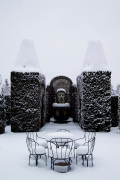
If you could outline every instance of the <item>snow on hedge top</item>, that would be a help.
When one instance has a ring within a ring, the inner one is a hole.
[[[110,71],[110,70],[107,64],[104,52],[102,45],[100,41],[90,41],[88,45],[87,51],[85,57],[85,59],[83,65],[82,72],[87,71]]]
[[[40,72],[39,62],[37,56],[34,45],[32,40],[26,39],[24,39],[21,44],[17,59],[15,64],[14,71],[23,72]]]

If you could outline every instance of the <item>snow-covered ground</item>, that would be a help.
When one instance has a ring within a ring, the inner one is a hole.
[[[78,159],[78,165],[75,164],[75,159],[73,159],[71,168],[72,168],[70,172],[64,173],[59,173],[50,169],[50,159],[48,159],[48,166],[45,165],[44,157],[40,159],[37,168],[35,165],[35,161],[31,159],[31,166],[28,165],[28,157],[29,153],[27,149],[26,142],[26,133],[14,133],[10,131],[10,126],[7,126],[4,134],[0,135],[0,180],[35,180],[39,179],[50,180],[62,180],[67,179],[71,180],[75,179],[94,180],[119,180],[120,178],[119,172],[120,166],[120,134],[116,132],[116,128],[112,128],[110,133],[104,132],[97,132],[96,137],[96,142],[94,152],[94,162],[93,160],[94,165],[93,167],[89,166],[90,167],[82,166],[80,159]],[[71,122],[67,124],[59,124],[51,122],[50,123],[46,123],[44,127],[40,130],[39,135],[45,137],[48,132],[54,132],[59,129],[62,128],[70,130],[71,134],[72,132],[76,138],[81,137],[83,133],[78,124]]]

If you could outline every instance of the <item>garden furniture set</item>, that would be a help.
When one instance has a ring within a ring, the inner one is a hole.
[[[67,167],[68,172],[71,168],[72,158],[75,158],[76,160],[76,165],[79,157],[81,156],[83,166],[85,161],[86,161],[88,167],[89,158],[90,160],[91,158],[91,163],[93,167],[93,152],[95,143],[96,133],[94,130],[89,130],[85,132],[84,133],[83,137],[78,139],[75,139],[74,135],[68,130],[64,129],[60,129],[55,132],[46,134],[46,138],[39,137],[37,132],[27,132],[26,135],[27,133],[26,141],[29,152],[29,166],[30,164],[30,160],[32,156],[35,158],[36,166],[38,165],[38,159],[42,157],[43,156],[45,156],[46,167],[47,165],[47,157],[51,159],[51,169],[55,170],[54,169],[55,166],[67,166]]]

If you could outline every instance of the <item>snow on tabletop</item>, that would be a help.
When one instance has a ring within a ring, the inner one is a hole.
[[[62,88],[60,88],[56,90],[58,91],[56,92],[63,91],[66,93],[66,90]]]
[[[54,103],[53,102],[52,107],[70,107],[70,104],[68,103]]]
[[[83,65],[82,72],[87,71],[110,71],[110,70],[107,64],[106,59],[102,45],[100,41],[90,41],[88,45],[88,46],[85,57]]]
[[[54,133],[50,133],[46,134],[46,140],[48,141],[52,139],[53,138],[70,138],[74,140],[74,135],[72,133],[66,132],[52,132]]]
[[[32,40],[26,39],[24,39],[21,44],[18,55],[13,71],[20,72],[40,72],[39,62],[37,56],[34,45]]]

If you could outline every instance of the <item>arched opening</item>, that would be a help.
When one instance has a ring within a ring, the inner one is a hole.
[[[47,120],[49,121],[51,117],[54,117],[57,122],[61,123],[66,122],[69,118],[73,118],[73,121],[76,121],[75,116],[75,109],[76,103],[75,105],[76,99],[75,100],[76,94],[76,88],[71,81],[72,80],[65,76],[58,76],[54,78],[53,78],[50,83],[50,86],[47,86],[47,93],[46,91],[47,97]]]

